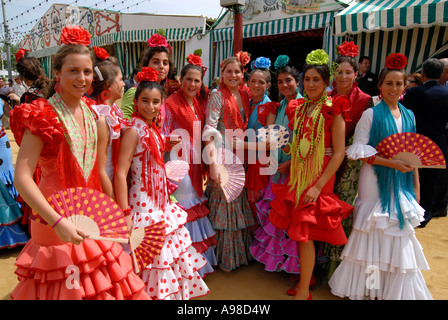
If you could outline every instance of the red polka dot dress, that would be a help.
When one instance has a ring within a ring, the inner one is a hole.
[[[139,273],[146,285],[145,291],[154,299],[168,299],[185,300],[206,295],[210,292],[198,271],[206,265],[206,261],[203,257],[192,245],[192,241],[189,232],[184,226],[187,220],[187,213],[170,200],[167,188],[166,173],[163,164],[156,160],[162,158],[161,144],[165,142],[155,126],[150,126],[140,118],[133,117],[129,123],[125,124],[125,129],[133,128],[138,132],[139,137],[130,169],[131,178],[129,196],[129,202],[135,227],[141,228],[165,220],[167,236],[161,253],[154,262]]]

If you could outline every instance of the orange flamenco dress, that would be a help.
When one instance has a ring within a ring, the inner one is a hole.
[[[272,208],[269,217],[272,224],[278,228],[285,229],[292,240],[299,242],[306,242],[310,240],[320,241],[338,245],[346,244],[347,239],[341,224],[342,220],[348,217],[353,212],[353,207],[339,199],[333,192],[335,174],[331,178],[323,188],[315,202],[304,204],[303,198],[307,192],[317,181],[324,171],[332,157],[323,152],[319,155],[317,150],[314,150],[315,156],[304,161],[316,162],[316,157],[322,157],[322,167],[309,185],[302,186],[303,190],[298,196],[297,187],[292,183],[290,174],[285,184],[272,184],[272,190],[276,197],[271,203]],[[312,140],[313,127],[313,119],[319,116],[316,110],[309,116],[304,114],[303,129],[294,128],[295,119],[299,113],[300,108],[307,108],[304,99],[298,99],[290,102],[286,111],[290,120],[289,125],[295,136],[299,134],[293,142],[298,140],[298,145],[310,149]],[[322,113],[324,124],[322,128],[323,132],[321,136],[323,147],[327,150],[332,147],[331,124],[335,115],[341,114],[346,117],[347,102],[344,97],[328,98],[323,102]],[[298,161],[298,155],[291,151],[292,161]],[[301,170],[306,173],[310,170]]]
[[[19,283],[11,294],[11,299],[22,300],[74,300],[89,299],[94,300],[151,299],[144,291],[144,282],[134,273],[131,256],[124,252],[121,245],[114,242],[85,239],[79,246],[61,241],[53,228],[39,221],[40,216],[33,210],[30,222],[31,226],[31,239],[22,250],[15,263]],[[20,147],[25,129],[30,129],[31,133],[40,137],[45,144],[38,162],[42,171],[39,187],[45,198],[57,191],[71,187],[85,187],[101,190],[96,157],[96,144],[93,139],[97,139],[92,111],[83,102],[82,105],[86,128],[85,133],[81,133],[81,144],[87,158],[93,155],[90,165],[80,164],[76,155],[76,150],[70,140],[71,127],[61,114],[70,117],[64,108],[62,100],[54,95],[49,101],[40,99],[30,104],[23,104],[11,111],[11,128]],[[56,104],[65,111],[60,114],[56,113]],[[89,148],[88,141],[93,142],[94,148]]]

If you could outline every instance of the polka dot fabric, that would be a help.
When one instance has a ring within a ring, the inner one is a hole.
[[[206,265],[206,260],[192,245],[190,233],[184,226],[187,220],[187,213],[170,200],[167,185],[154,180],[166,179],[165,169],[160,166],[152,155],[148,157],[149,161],[146,165],[142,165],[142,152],[150,152],[145,144],[147,134],[153,134],[145,122],[134,117],[125,130],[131,127],[137,131],[139,135],[138,143],[134,155],[130,170],[131,174],[131,185],[129,195],[129,202],[135,227],[144,227],[165,220],[167,237],[160,254],[155,260],[139,273],[146,285],[145,290],[153,299],[165,300],[186,300],[206,295],[209,291],[208,287],[197,272]],[[155,189],[163,185],[166,190],[153,190],[152,194],[156,194],[164,199],[165,204],[162,210],[157,204],[160,199],[152,199],[144,189],[144,185],[149,185]],[[142,181],[142,175],[146,179],[152,179],[149,184]],[[146,167],[148,173],[143,175],[141,170]]]

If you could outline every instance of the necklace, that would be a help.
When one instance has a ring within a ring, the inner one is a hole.
[[[307,98],[300,108],[296,111],[294,127],[295,128],[294,133],[296,135],[297,139],[295,147],[297,156],[299,162],[303,162],[309,158],[312,155],[316,145],[317,145],[321,138],[323,130],[317,130],[322,117],[323,116],[321,110],[323,106],[324,102],[326,102],[327,96],[326,92],[317,100],[312,101]],[[313,118],[311,130],[310,141],[310,147],[305,155],[303,155],[300,146],[300,139],[303,135],[305,127],[304,123],[307,116],[308,107],[313,103],[317,103],[313,111],[316,114],[311,118]]]

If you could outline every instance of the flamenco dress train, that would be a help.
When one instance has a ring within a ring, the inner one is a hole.
[[[167,236],[160,254],[155,260],[138,273],[145,283],[145,290],[153,299],[162,300],[186,300],[207,295],[210,291],[198,271],[206,265],[207,261],[192,245],[192,240],[189,232],[185,226],[187,222],[187,213],[172,201],[169,196],[165,169],[163,159],[164,139],[155,125],[150,126],[143,120],[137,116],[133,116],[129,122],[123,126],[124,130],[134,129],[138,132],[139,138],[130,169],[131,180],[129,195],[129,201],[134,227],[144,227],[165,220]]]
[[[310,185],[306,185],[298,200],[296,189],[289,185],[293,172],[291,171],[286,183],[272,185],[272,191],[276,197],[271,203],[271,210],[269,216],[271,223],[278,228],[286,229],[289,237],[293,240],[299,242],[306,242],[310,240],[325,242],[337,245],[345,244],[347,240],[341,222],[352,213],[353,207],[342,201],[333,193],[335,174],[324,186],[315,202],[304,204],[302,200],[309,188],[314,185],[320,176],[316,177]],[[322,110],[324,125],[322,139],[325,148],[332,148],[331,124],[335,115],[344,113],[344,103],[334,98],[327,98]],[[298,147],[310,148],[313,123],[313,117],[316,117],[317,107],[311,116],[305,115],[304,128],[298,136]],[[295,130],[294,125],[296,113],[303,105],[304,99],[293,100],[288,106],[287,113],[290,122],[289,126],[291,130]],[[318,157],[323,157],[323,162],[320,174],[323,172],[331,159],[330,155],[319,155],[315,150],[313,159],[313,152],[309,159],[305,160],[305,164],[309,161],[313,164]],[[291,162],[298,161],[293,155]]]
[[[124,252],[120,244],[112,242],[86,239],[79,245],[61,242],[54,229],[41,222],[42,218],[33,210],[30,223],[32,236],[21,252],[16,261],[16,273],[19,283],[11,294],[11,299],[22,300],[80,300],[151,299],[144,291],[144,283],[134,272],[131,257]],[[96,126],[91,112],[86,105],[82,104],[86,128],[84,135],[79,129],[75,137],[79,138],[79,146],[70,137],[75,129],[75,122],[64,105],[59,95],[55,94],[49,101],[39,99],[30,104],[23,104],[15,108],[11,113],[11,129],[20,147],[25,129],[29,129],[31,133],[41,138],[44,145],[39,161],[42,171],[39,188],[45,197],[65,188],[74,187],[84,187],[101,190],[96,157]],[[84,151],[86,162],[79,162],[77,155],[84,157]]]
[[[352,300],[369,299],[404,300],[433,299],[426,285],[420,270],[428,270],[429,266],[423,253],[423,249],[416,237],[414,228],[424,220],[424,210],[415,199],[406,196],[403,188],[399,188],[398,201],[402,215],[401,219],[393,200],[390,213],[384,210],[381,199],[377,176],[373,165],[363,163],[360,174],[358,194],[353,215],[353,227],[348,242],[343,249],[341,257],[342,261],[330,279],[329,284],[333,294],[342,297],[347,297]],[[368,158],[378,152],[368,143],[371,128],[378,126],[372,125],[374,109],[367,109],[357,125],[353,144],[346,152],[348,157],[352,159]],[[395,119],[398,132],[402,132],[402,115],[399,119]]]

